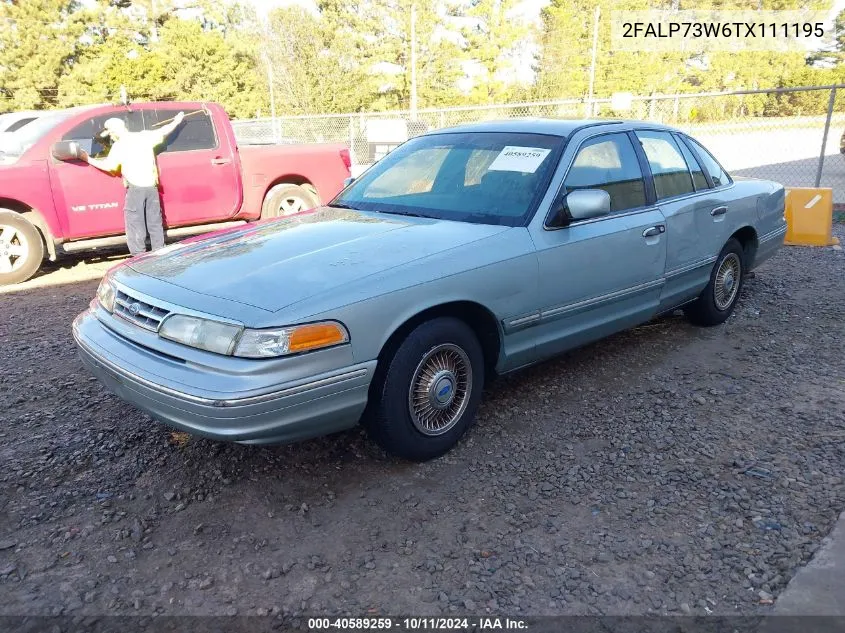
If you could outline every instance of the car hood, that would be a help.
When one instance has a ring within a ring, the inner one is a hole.
[[[128,261],[125,265],[135,271],[199,293],[245,304],[271,311],[276,311],[322,293],[340,291],[348,283],[389,271],[412,262],[500,233],[509,227],[361,212],[335,208],[325,207],[289,217],[264,221],[184,241]]]

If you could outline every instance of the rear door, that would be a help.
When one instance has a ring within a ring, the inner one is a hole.
[[[59,161],[50,156],[49,161],[52,192],[56,209],[66,211],[66,237],[72,239],[124,233],[123,205],[125,196],[125,189],[121,178],[107,174],[81,161]],[[143,118],[140,111],[123,110],[90,117],[80,122],[62,137],[63,141],[75,141],[93,157],[100,158],[107,156],[111,146],[111,140],[99,138],[106,119],[114,117],[123,119],[130,131],[141,131],[143,127]]]
[[[538,357],[549,356],[642,322],[654,315],[658,306],[666,258],[665,224],[662,214],[651,202],[642,167],[629,134],[624,131],[593,136],[582,143],[563,182],[562,194],[578,189],[604,189],[611,197],[611,211],[609,215],[577,222],[561,227],[544,227],[533,233],[539,264],[540,305],[535,319],[537,336],[536,342]],[[516,320],[531,323],[531,315]]]
[[[695,298],[706,284],[716,255],[721,247],[714,247],[714,225],[724,218],[709,215],[716,204],[710,194],[710,186],[700,164],[678,138],[667,130],[638,130],[636,134],[652,175],[657,203],[666,220],[667,234],[666,282],[661,297],[661,309],[668,309]]]
[[[168,138],[157,151],[163,214],[169,227],[224,220],[236,214],[240,209],[242,198],[241,180],[234,154],[235,148],[229,145],[226,135],[217,133],[213,119],[208,111],[202,110],[186,114],[184,121]],[[172,108],[157,108],[144,111],[146,129],[156,129],[170,122],[181,110]]]

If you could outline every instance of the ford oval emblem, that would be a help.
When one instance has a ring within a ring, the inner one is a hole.
[[[136,302],[134,302],[128,307],[128,311],[132,316],[136,316],[140,312],[141,308],[140,304]]]
[[[437,395],[440,398],[444,398],[451,390],[451,385],[447,384],[441,388]]]

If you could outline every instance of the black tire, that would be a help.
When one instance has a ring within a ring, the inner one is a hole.
[[[0,210],[0,286],[20,283],[29,279],[40,269],[44,256],[44,244],[40,233],[37,228],[15,211]]]
[[[263,202],[261,215],[262,219],[285,216],[317,207],[319,202],[316,192],[310,185],[280,184],[271,188],[267,193]]]
[[[685,307],[684,311],[689,321],[696,325],[708,327],[720,324],[727,320],[732,313],[740,296],[745,276],[745,253],[741,243],[732,237],[722,249],[713,268],[708,285],[696,301]],[[732,280],[729,289],[725,282],[730,278]]]
[[[457,318],[439,317],[421,324],[410,333],[380,369],[375,379],[370,405],[363,422],[371,438],[389,453],[413,461],[424,461],[438,457],[450,450],[461,438],[472,424],[481,398],[484,380],[484,360],[482,348],[475,334],[467,324]],[[425,433],[420,428],[424,425],[418,414],[416,423],[412,413],[411,392],[413,383],[418,385],[418,400],[413,410],[420,411],[428,406],[428,411],[442,424],[432,423]],[[428,366],[436,365],[441,360],[443,369],[428,379],[422,376],[415,380],[424,363]],[[432,402],[442,394],[446,397],[437,404],[444,409],[436,409],[425,402]],[[449,378],[447,366],[457,369]],[[459,370],[463,364],[469,372]],[[445,391],[448,384],[452,386],[451,391]],[[431,389],[423,389],[427,382]]]

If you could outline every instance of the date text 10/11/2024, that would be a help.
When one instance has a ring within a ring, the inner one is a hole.
[[[438,631],[457,630],[462,631],[511,630],[527,630],[528,626],[526,621],[514,618],[482,617],[473,618],[457,617],[446,618],[442,617],[411,617],[407,618],[373,617],[353,618],[308,618],[308,631],[335,630],[389,630],[402,632],[423,630]]]

